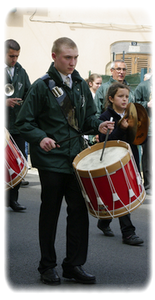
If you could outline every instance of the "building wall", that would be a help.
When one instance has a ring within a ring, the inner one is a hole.
[[[66,36],[72,39],[77,43],[79,51],[79,56],[77,68],[83,78],[87,78],[89,74],[89,71],[98,73],[105,74],[106,66],[112,59],[111,50],[112,44],[122,41],[134,41],[144,43],[152,43],[151,21],[152,23],[149,13],[144,9],[131,9],[101,8],[90,9],[86,8],[82,10],[78,9],[67,9],[59,7],[60,8],[49,8],[41,9],[29,8],[31,9],[23,8],[22,9],[16,8],[7,14],[5,24],[5,39],[12,38],[18,41],[21,46],[21,51],[19,61],[27,71],[32,82],[46,72],[52,60],[51,57],[51,48],[54,40],[62,36]]]

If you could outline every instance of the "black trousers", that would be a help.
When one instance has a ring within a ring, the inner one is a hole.
[[[39,237],[41,254],[41,258],[38,270],[42,273],[51,268],[54,268],[57,264],[57,257],[54,244],[56,235],[57,224],[61,206],[63,197],[64,195],[67,205],[67,218],[66,241],[66,256],[64,260],[62,265],[63,269],[69,270],[75,266],[82,265],[85,263],[87,255],[88,241],[88,228],[89,224],[87,208],[78,183],[75,175],[69,174],[57,173],[49,171],[39,170],[39,173],[42,190],[41,191],[41,201],[39,221]]]
[[[122,234],[122,238],[126,238],[135,233],[135,228],[132,223],[130,218],[130,214],[127,214],[127,215],[120,217],[119,218],[120,227]],[[100,219],[98,222],[100,223],[100,227],[103,228],[105,228],[109,226],[109,225],[112,221],[112,219],[104,220],[105,219]]]

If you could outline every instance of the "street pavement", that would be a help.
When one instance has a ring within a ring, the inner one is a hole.
[[[40,258],[40,254],[38,238],[38,220],[40,205],[40,184],[37,169],[30,169],[24,180],[29,180],[29,185],[24,187],[20,188],[19,203],[27,207],[26,211],[16,213],[10,208],[5,208],[6,213],[5,220],[6,251],[5,264],[5,273],[7,286],[12,292],[27,291],[79,291],[79,290],[92,292],[95,291],[105,292],[136,291],[143,293],[149,286],[152,279],[152,267],[151,222],[152,218],[151,213],[152,196],[147,196],[144,202],[139,208],[132,212],[131,217],[133,223],[136,228],[136,233],[144,240],[144,244],[137,246],[130,246],[122,243],[118,219],[114,219],[110,225],[115,235],[114,237],[106,237],[97,227],[97,219],[89,215],[90,227],[88,257],[84,268],[87,272],[96,275],[96,284],[92,285],[82,285],[69,280],[65,280],[62,276],[62,272],[61,265],[62,261],[65,256],[65,246],[66,208],[65,200],[63,201],[57,229],[56,249],[57,255],[57,269],[58,273],[61,278],[61,285],[57,286],[50,286],[42,284],[40,280],[40,275],[37,269]]]

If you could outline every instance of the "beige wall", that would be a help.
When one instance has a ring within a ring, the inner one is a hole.
[[[107,8],[81,9],[65,9],[60,7],[56,8],[37,9],[36,15],[32,16],[35,11],[35,8],[26,9],[28,8],[16,9],[7,15],[5,22],[5,39],[12,38],[18,41],[21,46],[21,53],[19,59],[19,61],[27,71],[32,82],[39,77],[45,74],[51,62],[51,48],[54,40],[62,36],[66,36],[71,38],[77,43],[79,51],[79,56],[77,68],[83,78],[87,78],[90,70],[101,74],[105,74],[105,68],[107,63],[111,61],[110,49],[110,45],[118,41],[127,41],[148,42],[152,42],[152,33],[151,31],[152,21],[147,10],[143,9],[126,9]]]

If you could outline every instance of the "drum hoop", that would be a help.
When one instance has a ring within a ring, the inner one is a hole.
[[[94,214],[94,212],[89,206],[89,212],[92,216],[97,218],[100,219],[108,219],[120,217],[125,215],[129,213],[127,208],[123,206],[124,207],[119,208],[114,210],[114,213],[111,218],[111,214],[109,214],[107,210],[104,210],[97,215],[98,214]],[[130,210],[129,208],[130,213],[139,207],[144,201],[146,196],[146,191],[145,193],[144,186],[142,190],[142,191],[138,198],[136,199],[130,204],[128,206],[130,205]],[[110,212],[112,212],[111,210]]]
[[[12,188],[13,188],[23,180],[23,179],[26,175],[28,171],[28,167],[26,163],[23,168],[19,174],[16,174],[19,176],[17,176],[13,179],[10,180],[10,182],[6,182],[5,180],[5,188],[6,190]]]
[[[90,171],[93,177],[94,178],[95,178],[106,175],[106,169],[107,169],[109,174],[114,173],[118,170],[122,168],[121,163],[125,166],[130,160],[131,158],[131,150],[129,144],[128,144],[125,142],[118,140],[119,141],[115,140],[111,141],[108,141],[106,144],[106,148],[113,147],[123,147],[127,149],[128,151],[122,159],[112,164],[102,168],[93,170],[82,170],[77,168],[79,161],[89,154],[90,154],[98,150],[103,149],[103,144],[105,143],[98,143],[84,150],[78,154],[75,158],[73,162],[73,167],[78,170],[80,176],[84,178],[89,178],[89,171]]]

